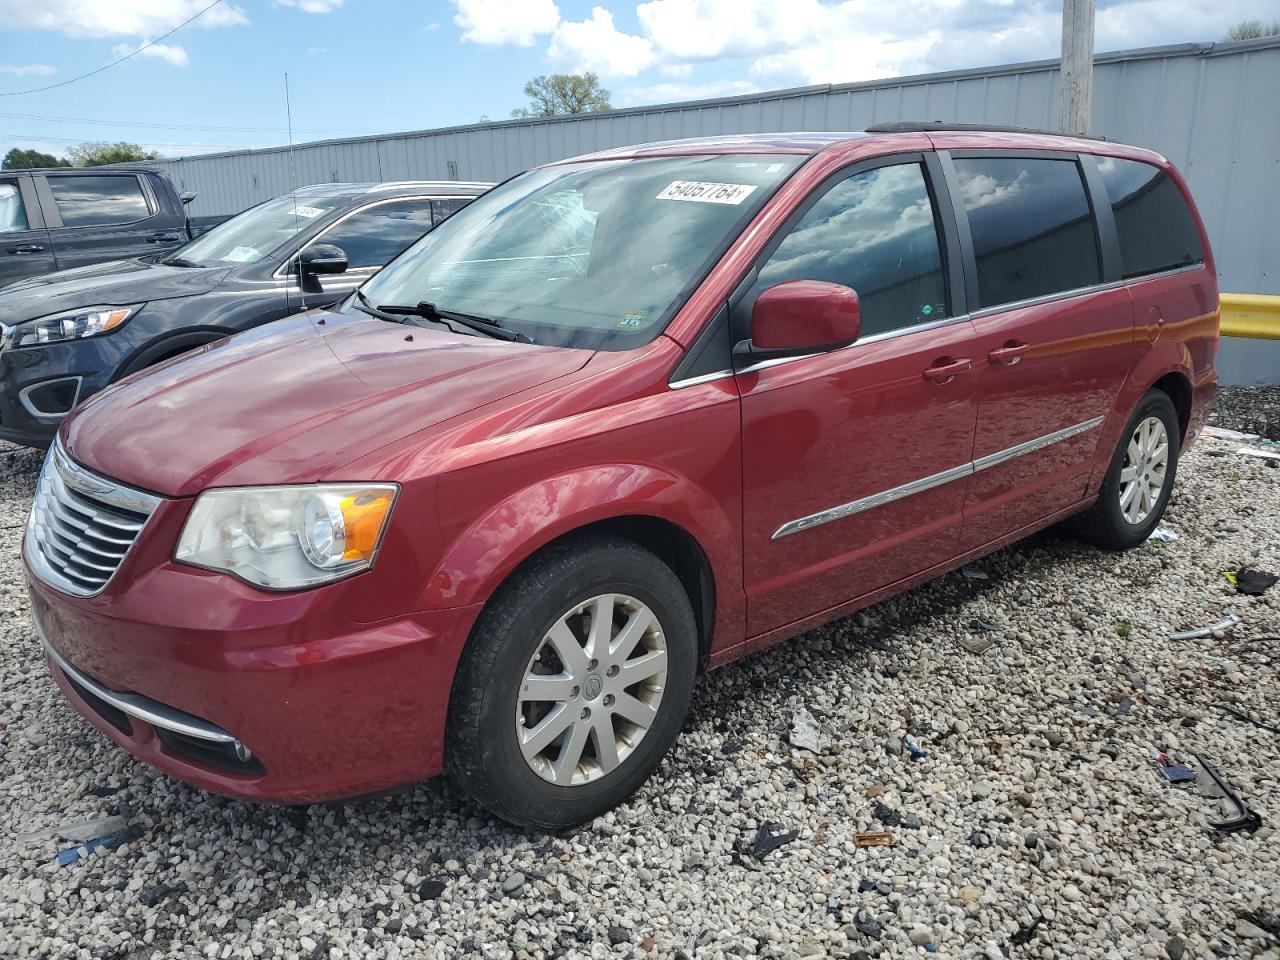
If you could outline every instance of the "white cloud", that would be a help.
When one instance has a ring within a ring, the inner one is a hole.
[[[555,0],[453,0],[458,11],[452,21],[462,29],[462,40],[485,45],[504,45],[531,46],[537,37],[554,32],[560,22],[560,12]]]
[[[208,5],[208,0],[0,0],[0,22],[8,30],[25,29],[56,31],[72,37],[152,36],[166,32],[194,15]],[[211,8],[190,26],[208,28],[248,24],[248,19],[240,9],[229,3],[223,3]]]
[[[637,32],[620,30],[609,7],[621,14],[621,3],[596,6],[587,20],[560,22],[548,43],[547,57],[560,68],[594,70],[607,78],[631,78],[653,67],[668,77],[695,78],[700,64],[738,60],[736,75],[753,77],[762,86],[855,81],[1055,57],[1059,53],[1061,7],[1051,0],[916,0],[908,6],[883,0],[633,0]],[[1258,16],[1258,0],[1101,0],[1097,13],[1096,50],[1103,51],[1177,42],[1216,40],[1235,22]],[[634,87],[637,97],[644,91],[691,91],[707,85],[695,83]]]
[[[548,47],[548,56],[554,62],[562,63],[574,72],[592,71],[605,76],[633,77],[653,64],[655,57],[653,45],[649,40],[622,32],[615,27],[612,14],[603,7],[595,6],[589,19],[577,22],[563,21],[557,28]]]
[[[325,47],[310,47],[307,51],[309,55],[324,55],[330,52],[329,48]]]
[[[48,76],[56,73],[58,68],[45,64],[7,65],[0,64],[0,74],[19,76]]]
[[[424,29],[428,31],[436,31],[442,28],[442,24],[437,21],[432,21],[426,25]]]
[[[314,14],[327,14],[340,7],[344,4],[345,0],[276,0],[280,5],[296,7],[304,12]]]
[[[125,44],[115,46],[112,51],[113,55],[117,57],[124,57],[136,51],[139,56],[163,60],[175,66],[188,66],[190,61],[186,51],[182,46],[156,43],[142,49],[140,44],[136,46]]]

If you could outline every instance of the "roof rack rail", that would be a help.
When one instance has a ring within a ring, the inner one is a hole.
[[[1064,137],[1074,137],[1106,142],[1106,137],[1091,134],[1069,134],[1062,131],[1056,131],[1005,125],[940,121],[894,121],[874,124],[864,128],[869,133],[906,133],[940,131],[1019,133]]]

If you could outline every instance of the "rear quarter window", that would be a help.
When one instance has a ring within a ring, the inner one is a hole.
[[[1098,157],[1097,162],[1114,216],[1120,246],[1123,277],[1130,278],[1202,262],[1204,251],[1194,218],[1183,195],[1173,180],[1157,167],[1143,162],[1110,157]]]
[[[1101,283],[1102,273],[1096,229],[1079,165],[1075,160],[1010,157],[956,158],[955,162],[961,203],[968,218],[976,262],[980,307],[989,307],[1063,292]]]

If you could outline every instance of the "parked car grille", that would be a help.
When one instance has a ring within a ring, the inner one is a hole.
[[[86,597],[96,595],[106,587],[161,499],[154,495],[116,483],[73,462],[55,440],[42,468],[26,532],[25,547],[28,562],[40,579],[69,594]]]

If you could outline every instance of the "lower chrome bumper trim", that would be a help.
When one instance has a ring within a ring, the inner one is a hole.
[[[55,649],[38,624],[35,624],[36,633],[45,651],[57,666],[77,685],[87,690],[99,699],[125,714],[167,731],[215,744],[228,744],[244,750],[234,736],[219,727],[200,718],[137,694],[115,692],[104,687],[75,668]]]

